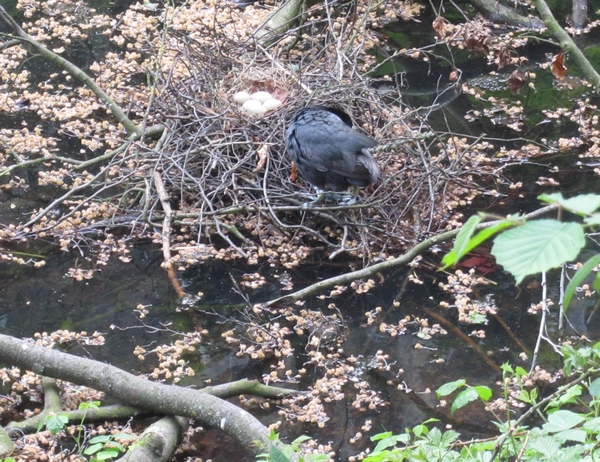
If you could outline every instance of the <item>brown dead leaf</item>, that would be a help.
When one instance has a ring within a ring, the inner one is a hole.
[[[446,21],[441,17],[439,16],[433,21],[432,26],[436,34],[438,41],[442,41],[445,39],[447,30],[446,23]]]
[[[291,170],[290,175],[289,177],[290,181],[294,182],[297,180],[298,176],[298,169],[295,163],[292,162],[291,165]]]
[[[519,70],[514,70],[511,74],[507,80],[507,84],[510,90],[514,93],[519,93],[520,89],[521,89],[525,82],[525,74]]]
[[[268,152],[269,150],[268,145],[264,144],[259,148],[257,152],[259,159],[259,160],[256,167],[253,171],[253,173],[257,173],[263,170],[268,158]]]
[[[551,71],[554,76],[559,79],[564,79],[567,73],[567,69],[564,65],[564,54],[565,53],[561,52],[553,57],[551,65]]]
[[[465,38],[465,45],[468,50],[472,52],[479,53],[481,52],[486,53],[489,51],[488,41],[489,43],[489,36],[485,32],[481,31],[469,31]]]
[[[496,52],[496,61],[498,66],[498,70],[502,70],[506,66],[512,64],[512,60],[515,56],[515,53],[513,51],[506,48],[502,48],[502,49]]]
[[[290,93],[285,90],[280,88],[275,88],[271,93],[272,97],[284,103]]]

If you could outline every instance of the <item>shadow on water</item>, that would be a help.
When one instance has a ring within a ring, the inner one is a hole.
[[[150,306],[152,318],[147,323],[156,325],[172,316],[176,302],[173,291],[164,276],[164,271],[160,268],[161,254],[147,246],[139,246],[132,251],[132,263],[124,263],[115,259],[97,271],[91,280],[78,281],[66,276],[70,268],[80,265],[77,255],[53,252],[44,267],[40,269],[1,264],[0,269],[0,293],[3,301],[0,320],[2,332],[19,337],[30,337],[37,332],[51,332],[62,328],[76,332],[85,330],[89,333],[97,331],[107,335],[106,347],[88,352],[96,359],[105,360],[129,370],[136,368],[131,353],[135,345],[141,345],[170,339],[166,334],[148,334],[134,317],[134,310],[138,304]],[[140,328],[122,332],[111,329],[111,325],[126,327],[138,325]]]

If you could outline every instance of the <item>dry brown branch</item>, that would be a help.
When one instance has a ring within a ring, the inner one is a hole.
[[[175,274],[171,261],[170,239],[171,231],[172,210],[169,203],[169,199],[164,187],[162,179],[159,172],[154,172],[153,178],[155,187],[161,203],[164,213],[163,224],[161,234],[161,238],[164,260],[163,265],[165,268],[172,285],[179,298],[184,298],[184,292]]]

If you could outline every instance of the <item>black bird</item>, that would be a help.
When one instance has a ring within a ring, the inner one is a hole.
[[[381,176],[379,167],[367,149],[377,145],[375,140],[353,129],[350,115],[338,109],[320,106],[299,109],[294,115],[286,132],[286,146],[289,154],[304,179],[317,188],[319,195],[317,202],[323,199],[325,191],[342,192],[353,186],[355,196],[359,187],[366,187],[378,180]]]

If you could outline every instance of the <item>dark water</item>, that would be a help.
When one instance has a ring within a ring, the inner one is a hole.
[[[156,245],[143,241],[134,246],[129,264],[114,258],[89,280],[79,282],[65,276],[69,269],[80,264],[81,254],[57,252],[51,247],[34,250],[48,255],[46,267],[37,269],[0,262],[0,332],[20,337],[63,329],[104,333],[107,345],[100,347],[67,346],[68,351],[111,363],[130,371],[144,371],[153,365],[139,362],[132,353],[136,345],[148,347],[172,341],[173,333],[207,329],[197,355],[188,358],[197,373],[183,384],[200,387],[209,379],[213,385],[243,378],[260,379],[270,371],[269,365],[236,355],[236,348],[226,344],[221,334],[238,324],[224,320],[246,321],[251,305],[282,296],[280,279],[283,272],[263,262],[256,266],[212,260],[179,275],[187,293],[203,292],[201,300],[190,306],[181,305],[161,265],[162,253]],[[440,258],[440,254],[425,256],[430,269],[418,273],[424,284],[405,283],[411,269],[402,268],[381,276],[384,280],[366,295],[345,294],[335,301],[344,321],[343,354],[331,365],[346,364],[350,357],[357,358],[354,381],[366,380],[386,404],[374,410],[359,410],[351,406],[356,391],[351,382],[344,387],[344,398],[326,405],[332,420],[322,430],[313,425],[284,425],[284,435],[295,436],[306,432],[322,443],[330,442],[341,461],[367,447],[364,439],[354,445],[348,441],[359,432],[369,435],[383,431],[400,432],[433,416],[453,426],[465,436],[485,436],[495,431],[480,406],[473,405],[450,416],[448,411],[439,409],[434,390],[444,383],[464,377],[471,384],[494,386],[500,375],[473,348],[445,326],[449,334],[423,338],[414,318],[428,319],[430,326],[438,322],[429,313],[438,313],[465,334],[481,328],[487,337],[475,341],[497,365],[507,361],[527,368],[527,363],[520,359],[521,348],[515,343],[515,337],[532,349],[537,333],[538,318],[525,313],[531,304],[539,301],[542,292],[537,286],[515,288],[510,277],[498,269],[486,276],[495,283],[473,295],[473,299],[492,301],[499,307],[499,317],[509,326],[510,332],[498,320],[491,317],[486,325],[460,325],[452,314],[439,310],[440,302],[451,298],[437,287],[444,275],[434,272]],[[530,211],[538,207],[537,195],[560,190],[566,195],[600,190],[599,180],[584,163],[577,164],[572,153],[507,168],[503,175],[526,185],[513,196],[479,199],[473,209],[464,211],[466,216],[481,210],[501,214]],[[476,136],[483,132],[494,138],[514,138],[519,135],[487,119],[466,125],[462,116],[482,103],[461,95],[429,119],[433,126],[450,128]],[[558,134],[556,128],[541,122],[539,108],[546,105],[550,94],[556,94],[549,82],[538,82],[539,92],[520,94],[527,108],[528,136],[539,138]],[[296,289],[348,270],[348,266],[315,260],[295,270],[287,270]],[[239,460],[244,448],[235,448],[227,437],[212,430],[202,443],[203,455],[216,461]],[[31,201],[42,203],[47,199],[38,190],[33,197],[4,196],[0,222],[15,221],[20,201],[29,208]],[[231,281],[258,271],[268,282],[258,290],[239,288]],[[289,367],[296,370],[307,366],[306,338],[291,336],[297,352]],[[401,335],[393,336],[379,331],[382,321],[393,326],[408,316],[412,321]],[[561,182],[557,188],[540,187],[535,181],[541,176],[546,176],[558,166],[560,170],[552,175]],[[328,306],[332,300],[309,299],[306,308],[332,314]],[[305,379],[294,387],[305,390],[313,380],[324,375],[323,369],[309,369]],[[372,367],[372,360],[380,350],[387,354],[388,372]],[[276,406],[255,412],[268,423],[278,419]],[[465,78],[474,78],[488,70],[480,59]],[[588,336],[598,339],[599,327],[594,317],[586,327]],[[376,323],[368,325],[365,314],[381,307]],[[138,304],[146,307],[150,314],[141,321],[134,313]],[[574,309],[578,318],[590,311],[589,301]],[[562,136],[573,136],[573,126],[567,123],[560,127]],[[372,431],[360,429],[368,418],[373,421]],[[429,104],[432,96],[420,103],[416,94],[410,104]],[[498,91],[506,98],[513,98],[502,85]],[[124,7],[119,1],[113,5],[117,10]],[[407,79],[414,70],[406,66]],[[429,71],[415,69],[417,76]],[[10,201],[16,208],[5,207]]]

